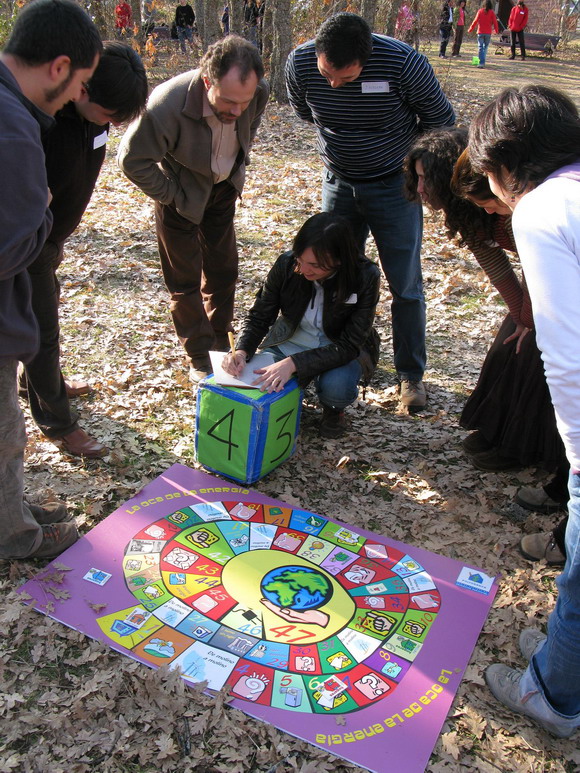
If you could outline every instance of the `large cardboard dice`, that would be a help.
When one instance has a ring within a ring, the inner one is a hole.
[[[228,387],[217,384],[212,376],[200,382],[197,392],[197,405],[195,439],[196,460],[207,469],[242,483],[254,483],[291,456],[295,449],[299,428],[302,400],[302,394],[295,379],[289,380],[283,391],[271,394],[255,389]]]

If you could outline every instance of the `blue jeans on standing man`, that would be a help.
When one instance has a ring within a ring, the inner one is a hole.
[[[478,34],[478,50],[479,64],[484,67],[486,59],[487,50],[490,43],[491,38],[491,34]]]
[[[557,578],[558,596],[555,608],[548,620],[548,636],[543,645],[534,655],[521,681],[520,697],[527,696],[533,707],[543,718],[564,729],[580,727],[580,474],[571,472],[569,480],[570,499],[568,505],[569,518],[566,528],[566,562],[562,574]]]
[[[347,181],[339,178],[328,170],[323,173],[322,198],[322,209],[344,216],[351,222],[359,249],[364,252],[365,243],[370,231],[375,239],[381,264],[392,295],[391,308],[395,367],[400,380],[422,381],[426,362],[425,333],[426,319],[420,257],[422,234],[422,209],[420,204],[408,201],[403,195],[403,174],[398,173],[368,182]]]
[[[187,51],[186,46],[186,39],[189,43],[193,51],[193,32],[192,27],[186,26],[177,26],[177,33],[181,51],[184,55]]]

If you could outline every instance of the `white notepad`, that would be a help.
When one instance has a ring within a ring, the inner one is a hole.
[[[216,383],[226,386],[246,387],[259,388],[259,386],[252,386],[252,382],[254,382],[258,376],[253,372],[257,369],[267,367],[275,362],[274,355],[270,353],[264,352],[257,354],[248,362],[239,378],[229,375],[222,367],[222,362],[225,356],[224,352],[209,351],[213,374]]]

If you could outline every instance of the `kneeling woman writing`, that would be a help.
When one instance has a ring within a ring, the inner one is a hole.
[[[360,379],[369,380],[376,366],[379,352],[378,336],[372,325],[379,296],[380,272],[376,264],[359,254],[348,221],[331,213],[321,213],[308,218],[295,237],[292,250],[282,254],[271,269],[246,319],[236,344],[236,351],[224,357],[223,368],[232,375],[238,376],[259,347],[274,354],[276,361],[270,366],[257,370],[254,384],[266,392],[281,391],[294,374],[302,387],[314,380],[323,413],[320,434],[325,437],[338,437],[345,432],[344,408],[356,400]]]

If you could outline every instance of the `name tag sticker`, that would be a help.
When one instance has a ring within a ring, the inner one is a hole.
[[[97,148],[101,147],[107,143],[108,135],[107,131],[103,131],[103,133],[95,137],[93,143],[93,149],[97,149]]]
[[[389,93],[390,89],[390,85],[388,81],[380,81],[376,82],[362,82],[362,93]]]

